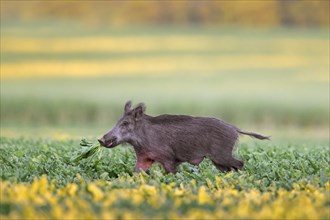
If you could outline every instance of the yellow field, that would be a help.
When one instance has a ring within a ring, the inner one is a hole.
[[[42,52],[59,53],[82,52],[93,52],[97,51],[102,52],[142,52],[149,51],[153,52],[158,51],[163,51],[178,52],[183,50],[193,52],[197,50],[201,52],[204,51],[210,51],[210,52],[219,50],[227,51],[231,51],[237,47],[244,47],[244,41],[239,42],[235,37],[225,36],[213,36],[195,35],[191,36],[177,35],[170,34],[169,36],[125,36],[115,37],[111,36],[105,37],[80,37],[60,38],[44,39],[46,38],[16,37],[8,37],[2,40],[4,44],[2,48],[2,52],[16,52],[35,53]],[[329,42],[325,39],[300,39],[282,38],[274,42],[270,39],[263,39],[259,42],[262,44],[272,44],[270,45],[286,53],[291,53],[294,51],[305,49],[313,50],[320,49]]]
[[[128,35],[116,36],[76,36],[66,38],[60,37],[30,37],[10,35],[4,35],[1,40],[1,53],[6,56],[11,55],[15,60],[9,62],[4,61],[1,65],[1,79],[22,77],[41,76],[45,77],[52,76],[73,76],[77,77],[92,76],[131,75],[141,74],[156,75],[162,74],[164,75],[181,73],[188,74],[219,74],[231,71],[247,71],[264,69],[266,73],[269,69],[274,70],[299,69],[299,74],[302,78],[328,80],[327,67],[327,52],[328,40],[321,37],[314,37],[308,38],[283,36],[279,38],[258,36],[263,33],[257,33],[256,38],[246,38],[226,32],[212,35],[194,34],[158,34],[151,36],[136,36],[132,33]],[[26,58],[15,61],[16,56]],[[88,56],[88,59],[83,59],[82,56]],[[11,33],[10,27],[6,32]],[[56,57],[50,60],[49,56]],[[312,76],[308,77],[311,73],[313,68]]]
[[[223,189],[223,180],[217,177],[215,186],[209,180],[207,186],[196,186],[196,182],[193,181],[189,184],[177,186],[175,182],[158,186],[143,184],[144,179],[142,173],[139,177],[142,184],[134,188],[117,188],[110,182],[98,181],[87,183],[82,180],[81,184],[72,183],[58,189],[43,176],[40,180],[36,178],[33,183],[11,183],[7,181],[1,181],[1,203],[15,205],[15,211],[11,212],[9,216],[1,216],[2,219],[41,219],[45,218],[60,219],[75,219],[79,218],[90,219],[142,219],[147,217],[175,219],[182,217],[186,219],[224,219],[228,218],[241,219],[325,219],[329,217],[329,211],[327,207],[329,203],[330,183],[326,183],[326,189],[318,188],[311,185],[295,185],[295,190],[287,191],[282,189],[263,192],[256,190],[240,191],[228,185]],[[118,180],[123,184],[136,183],[136,178],[122,178]],[[191,206],[188,210],[184,212],[186,206]]]

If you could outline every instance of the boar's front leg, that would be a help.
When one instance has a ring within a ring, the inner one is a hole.
[[[162,165],[164,166],[166,173],[171,173],[175,174],[177,171],[177,163],[174,161],[165,161],[167,162],[163,162]]]
[[[145,172],[147,172],[150,167],[151,167],[154,162],[155,161],[145,156],[141,155],[137,155],[137,161],[134,171],[136,172],[140,172],[141,170],[141,169]]]

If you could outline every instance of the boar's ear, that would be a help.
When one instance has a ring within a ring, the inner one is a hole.
[[[144,104],[142,103],[138,104],[133,110],[133,114],[136,120],[140,118],[142,116],[143,116],[144,113],[146,108]]]
[[[127,101],[124,108],[124,114],[128,113],[131,109],[131,103],[132,105],[131,101]]]

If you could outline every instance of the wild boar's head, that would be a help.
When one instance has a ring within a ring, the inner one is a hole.
[[[137,129],[138,129],[145,111],[145,105],[142,103],[139,104],[134,108],[132,110],[131,105],[132,107],[131,101],[129,101],[125,104],[124,109],[124,113],[122,117],[117,123],[114,128],[104,135],[102,138],[98,139],[99,143],[103,146],[108,148],[112,148],[120,144],[128,142],[135,139]]]

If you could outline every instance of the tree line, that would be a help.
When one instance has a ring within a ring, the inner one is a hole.
[[[242,0],[230,1],[222,0],[206,1],[202,0],[198,1],[181,0],[165,1],[70,1],[20,1],[10,0],[12,1],[1,0],[1,20],[25,20],[48,19],[71,19],[95,25],[125,25],[144,24],[148,25],[167,24],[187,25],[192,24],[229,25],[248,25],[271,26],[329,26],[329,0],[271,0],[267,1],[257,0]]]

